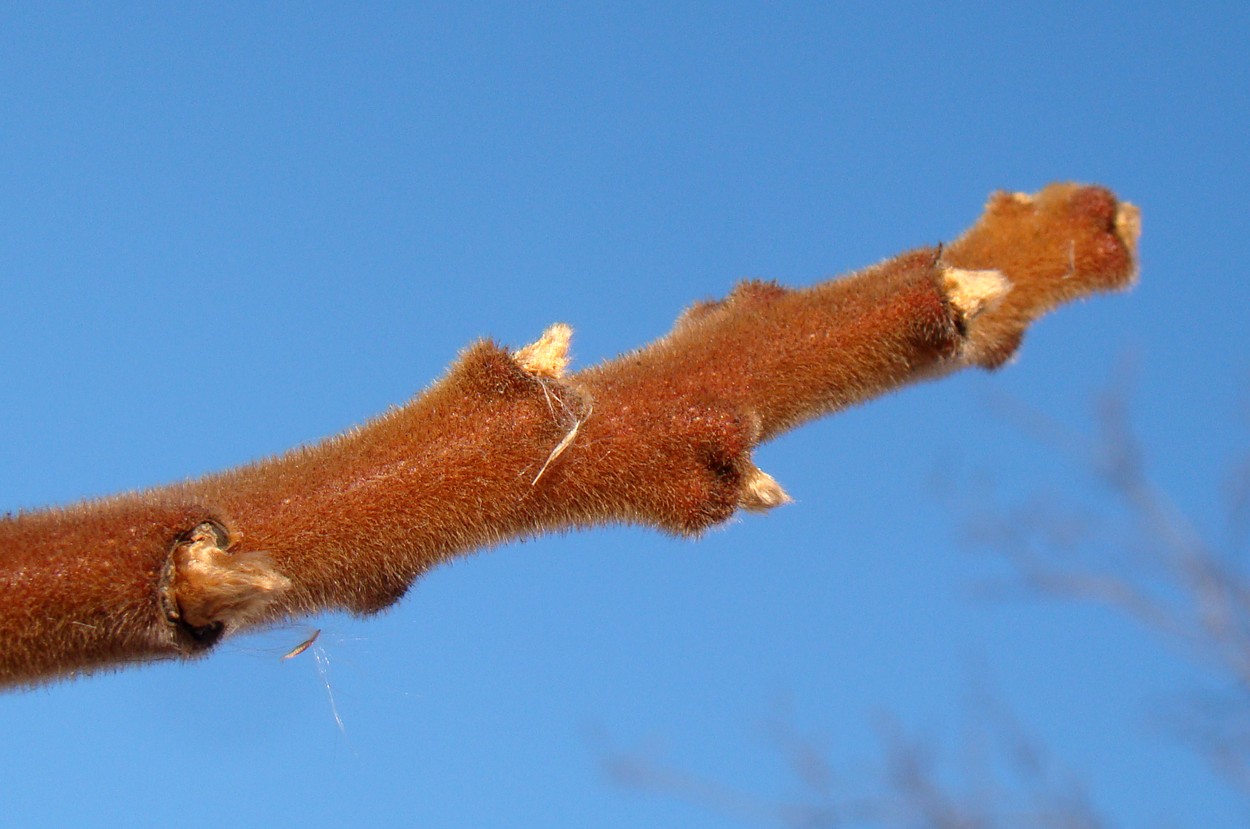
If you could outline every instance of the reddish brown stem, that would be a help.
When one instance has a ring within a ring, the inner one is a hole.
[[[637,522],[677,533],[697,533],[743,508],[764,510],[787,500],[781,488],[750,461],[755,445],[803,422],[912,382],[975,363],[995,367],[1012,354],[1029,322],[1063,300],[1129,283],[1134,271],[1137,213],[1100,188],[1054,185],[1035,197],[995,195],[982,219],[953,245],[908,253],[847,278],[796,291],[760,282],[743,283],[724,301],[699,304],[684,314],[671,334],[637,352],[571,376],[564,373],[568,328],[556,325],[536,343],[514,353],[487,342],[471,346],[440,381],[409,404],[345,435],[250,466],[150,492],[0,520],[0,683],[19,684],[136,660],[203,653],[229,632],[329,608],[368,613],[393,603],[421,573],[448,558],[516,537],[607,522]]]

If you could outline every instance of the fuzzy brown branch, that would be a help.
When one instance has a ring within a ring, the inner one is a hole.
[[[485,341],[469,347],[440,381],[403,407],[346,434],[250,466],[155,490],[0,520],[0,684],[27,684],[138,660],[201,655],[228,633],[329,608],[369,613],[393,604],[420,574],[455,556],[521,536],[609,522],[636,523],[693,535],[744,509],[767,509],[787,500],[779,484],[751,463],[752,448],[789,428],[907,384],[970,365],[999,366],[1014,352],[1028,323],[1062,301],[1129,284],[1135,271],[1138,212],[1101,188],[1054,184],[1035,196],[997,194],[978,223],[952,245],[907,253],[846,278],[795,291],[763,282],[744,282],[725,299],[689,308],[668,336],[636,352],[579,373],[566,373],[569,328],[555,325],[538,342],[514,352]]]

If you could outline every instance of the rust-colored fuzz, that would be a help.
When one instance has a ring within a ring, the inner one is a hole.
[[[1063,301],[1128,285],[1134,277],[1139,213],[1103,189],[1060,183],[1033,195],[995,194],[981,219],[953,244],[906,253],[853,275],[795,291],[767,282],[743,282],[723,301],[699,303],[683,314],[670,334],[644,348],[579,373],[567,373],[568,326],[554,325],[536,342],[514,352],[485,341],[468,347],[440,381],[405,405],[349,433],[245,467],[161,489],[0,519],[0,685],[25,685],[134,661],[201,655],[230,633],[327,609],[373,612],[394,603],[422,572],[452,557],[514,538],[608,522],[636,522],[680,534],[696,534],[742,509],[765,510],[789,500],[779,484],[751,462],[754,447],[789,428],[907,384],[971,365],[998,367],[1013,354],[1030,322]]]

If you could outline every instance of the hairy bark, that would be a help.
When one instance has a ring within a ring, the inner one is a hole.
[[[1104,189],[1060,183],[1033,195],[996,194],[975,226],[948,246],[916,250],[844,278],[793,291],[764,281],[741,283],[725,300],[694,305],[667,336],[635,352],[578,373],[565,372],[569,327],[554,325],[537,342],[513,352],[486,341],[469,346],[439,382],[407,404],[348,433],[245,467],[158,489],[4,518],[0,527],[0,685],[21,685],[137,661],[204,654],[227,634],[329,608],[370,613],[394,603],[421,573],[452,557],[507,540],[565,528],[626,521],[693,535],[743,509],[768,509],[787,500],[781,487],[750,460],[753,447],[799,424],[913,382],[969,366],[998,367],[1013,354],[1030,322],[1063,301],[1128,285],[1134,277],[1139,213]]]

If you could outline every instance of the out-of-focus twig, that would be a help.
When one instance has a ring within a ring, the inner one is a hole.
[[[883,749],[882,759],[855,764],[856,773],[840,773],[830,760],[830,749],[784,723],[771,723],[767,733],[801,785],[798,795],[757,795],[718,780],[674,767],[645,752],[608,752],[603,766],[609,779],[623,788],[674,797],[750,825],[802,829],[1105,829],[1109,827],[1095,810],[1077,779],[1060,768],[991,697],[979,696],[967,712],[973,731],[969,742],[977,747],[978,760],[956,776],[953,765],[931,740],[909,736],[893,718],[883,717],[879,727]]]
[[[1098,427],[1095,437],[1082,437],[1038,411],[1013,403],[998,406],[1014,422],[1071,458],[1110,494],[1120,519],[1099,531],[1061,536],[1049,525],[1054,516],[1075,513],[1071,503],[1046,509],[1020,508],[997,514],[983,508],[972,539],[1012,565],[1011,583],[992,588],[1089,601],[1112,609],[1181,644],[1184,655],[1205,664],[1222,691],[1192,699],[1182,719],[1186,739],[1195,745],[1230,782],[1250,797],[1250,571],[1236,549],[1237,532],[1230,533],[1228,550],[1212,544],[1148,473],[1145,449],[1131,427],[1128,371],[1121,371],[1117,382],[1099,398],[1095,409]],[[1250,467],[1243,463],[1234,474],[1228,525],[1235,529],[1250,491]]]

